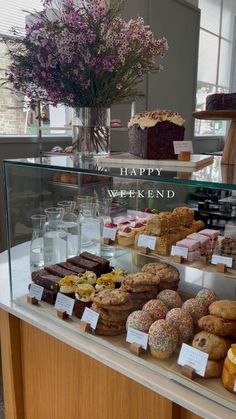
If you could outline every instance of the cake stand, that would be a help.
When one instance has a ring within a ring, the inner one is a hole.
[[[222,160],[222,164],[236,164],[236,110],[217,110],[213,111],[207,111],[193,112],[193,116],[197,119],[206,120],[231,120],[231,124],[228,132],[224,149]]]

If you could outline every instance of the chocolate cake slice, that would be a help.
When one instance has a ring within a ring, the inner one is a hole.
[[[104,273],[109,271],[109,261],[106,259],[93,254],[88,252],[84,252],[80,254],[81,257],[88,260],[99,263],[99,266],[100,272]]]
[[[206,99],[206,110],[210,110],[208,111],[215,110],[236,110],[236,93],[222,94],[224,93],[215,93],[217,94],[208,95]]]
[[[48,275],[48,272],[44,269],[40,269],[42,270],[35,271],[34,270],[31,274],[32,281],[34,282],[35,279],[42,276],[43,275]]]
[[[87,271],[92,271],[96,273],[99,273],[100,271],[100,264],[97,262],[92,261],[84,258],[80,256],[78,256],[68,259],[68,262],[72,263],[72,264],[84,269]]]
[[[60,263],[59,266],[60,266],[71,271],[73,273],[77,274],[81,274],[85,273],[85,269],[83,269],[77,266],[72,264],[69,262],[62,262],[64,263]]]
[[[129,152],[134,155],[147,159],[153,160],[158,160],[177,159],[177,155],[175,155],[173,141],[180,141],[184,140],[185,129],[183,125],[185,121],[180,115],[179,113],[165,110],[157,110],[152,112],[145,112],[138,114],[129,121]]]
[[[53,265],[45,267],[46,271],[47,271],[62,278],[62,277],[73,274],[72,273],[72,271],[64,268],[57,264]]]
[[[59,290],[59,286],[58,282],[60,281],[61,277],[48,274],[48,272],[47,271],[47,275],[42,275],[37,277],[32,281],[36,284],[45,288],[49,290],[52,290],[58,292]]]

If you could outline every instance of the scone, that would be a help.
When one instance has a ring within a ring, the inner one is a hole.
[[[212,315],[208,315],[203,317],[198,321],[198,326],[202,329],[210,333],[223,337],[229,337],[236,338],[236,321],[223,319],[224,318],[214,316]]]
[[[215,335],[204,331],[199,332],[201,333],[196,334],[191,345],[195,348],[199,350],[208,354],[210,360],[219,360],[225,357],[229,348],[230,348],[230,341],[221,337]]]
[[[227,320],[236,320],[236,301],[226,300],[220,300],[214,302],[210,305],[209,310],[210,314],[214,315],[218,317],[221,317]]]
[[[222,381],[225,388],[231,392],[235,393],[236,372],[236,344],[235,344],[231,346],[231,347],[228,351],[227,356],[225,359],[224,364],[222,377]]]

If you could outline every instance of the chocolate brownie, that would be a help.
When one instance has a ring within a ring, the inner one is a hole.
[[[43,294],[42,296],[42,300],[52,305],[54,305],[56,300],[57,295],[57,291],[51,290],[44,288]],[[29,284],[28,288],[30,292],[30,290],[31,284]]]
[[[88,260],[99,263],[101,272],[107,272],[109,269],[109,261],[104,258],[98,256],[88,252],[84,252],[80,254],[80,258],[81,257]]]
[[[64,263],[59,263],[59,267],[60,266],[73,272],[79,274],[81,274],[85,273],[85,269],[83,269],[75,265],[74,265],[69,262],[62,262]]]
[[[86,270],[92,271],[96,272],[94,273],[100,272],[100,264],[97,262],[96,262],[82,258],[81,256],[78,256],[68,259],[68,263],[69,262],[72,264],[82,268]]]
[[[73,274],[72,273],[72,271],[64,268],[57,264],[53,265],[45,267],[45,269],[49,272],[58,276],[62,278],[62,277]]]
[[[222,94],[224,93],[216,93],[218,94],[214,94],[207,96],[206,101],[206,110],[236,110],[236,93]]]
[[[41,277],[43,275],[48,275],[48,272],[44,269],[40,269],[42,270],[32,272],[31,275],[32,281],[34,281],[37,277]]]
[[[58,276],[50,275],[47,271],[47,275],[42,275],[37,277],[32,281],[36,284],[45,288],[49,290],[58,291],[59,291],[59,285],[58,283],[61,278]]]

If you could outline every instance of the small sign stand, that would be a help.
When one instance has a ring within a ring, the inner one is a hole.
[[[219,273],[226,273],[227,271],[227,267],[226,265],[222,263],[218,263],[216,266],[216,271]]]
[[[176,256],[173,256],[173,260],[174,262],[179,264],[183,264],[184,260],[182,256],[178,255],[174,255]]]
[[[39,303],[38,299],[37,299],[34,297],[30,295],[27,295],[27,303],[28,303],[35,306],[39,305]]]
[[[85,321],[81,321],[79,327],[82,332],[88,333],[92,333],[92,329],[89,323]]]
[[[146,247],[138,247],[138,251],[143,254],[147,255],[150,254],[151,250],[150,248]]]
[[[187,162],[191,160],[191,152],[187,151],[181,151],[179,155],[178,153],[178,160],[180,161]]]
[[[129,349],[130,347],[130,352],[137,356],[140,356],[145,353],[145,351],[142,346],[136,343],[131,343]]]
[[[191,367],[187,365],[183,365],[185,366],[182,366],[182,375],[183,375],[192,380],[194,380],[197,376],[197,375],[194,369]]]
[[[114,244],[114,240],[113,242],[110,238],[103,238],[103,244],[106,245],[110,245]]]
[[[59,309],[58,311],[57,309],[57,317],[61,318],[63,320],[67,320],[69,317],[68,313],[64,310],[63,309]]]

